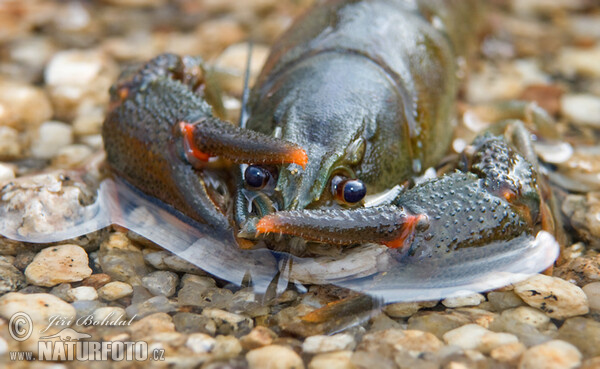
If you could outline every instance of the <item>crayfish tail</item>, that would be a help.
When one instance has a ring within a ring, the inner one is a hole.
[[[287,141],[238,127],[214,117],[210,117],[191,123],[183,122],[181,126],[184,138],[190,137],[194,150],[200,154],[201,161],[206,156],[219,156],[230,160],[236,163],[259,164],[280,164],[293,163],[304,167],[308,159],[306,152],[300,147]]]
[[[413,215],[403,208],[391,205],[377,207],[356,209],[280,211],[263,217],[257,224],[257,232],[262,233],[278,233],[302,237],[308,240],[345,245],[357,243],[375,242],[395,248],[399,248],[408,245],[418,225],[426,220],[426,216],[421,214]]]

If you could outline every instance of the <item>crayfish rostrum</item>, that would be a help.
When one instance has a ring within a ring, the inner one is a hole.
[[[445,164],[441,177],[413,181],[429,168],[437,166],[447,153],[455,124],[455,102],[460,84],[461,70],[476,32],[476,1],[397,1],[369,0],[361,1],[326,1],[302,16],[275,45],[250,95],[247,120],[239,127],[215,117],[204,97],[203,63],[199,59],[168,54],[157,56],[133,73],[125,73],[111,90],[111,107],[102,129],[108,164],[117,178],[102,185],[99,198],[109,210],[97,212],[81,221],[87,227],[74,227],[71,236],[117,222],[220,277],[238,283],[249,275],[257,288],[264,288],[274,275],[305,283],[335,283],[395,301],[437,298],[498,287],[551,266],[558,253],[548,202],[548,191],[536,171],[537,164],[524,126],[516,121],[503,125],[503,135],[483,134],[467,147],[455,165]]]

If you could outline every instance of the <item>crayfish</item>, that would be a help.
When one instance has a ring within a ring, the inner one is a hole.
[[[115,223],[125,226],[223,279],[238,283],[249,274],[255,286],[267,285],[275,275],[305,283],[334,283],[395,301],[438,298],[499,287],[549,267],[557,256],[558,244],[548,232],[554,231],[546,192],[522,124],[504,124],[506,135],[482,134],[443,175],[415,183],[411,180],[439,163],[447,153],[455,124],[455,102],[460,83],[459,74],[476,29],[472,14],[477,5],[470,1],[364,1],[327,1],[302,16],[275,45],[250,95],[247,120],[239,127],[215,117],[204,98],[201,59],[166,54],[158,56],[133,73],[125,73],[111,90],[111,108],[102,129],[108,164],[117,178],[102,184],[99,199],[110,210],[97,212],[80,222],[91,226],[73,228],[71,236]],[[324,245],[340,252],[314,258],[307,245]],[[507,136],[526,139],[506,140]]]

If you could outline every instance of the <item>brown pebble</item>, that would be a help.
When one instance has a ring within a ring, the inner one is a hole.
[[[94,274],[87,278],[82,281],[82,286],[89,286],[93,287],[97,289],[103,286],[111,281],[111,277],[107,274],[103,273],[98,273],[100,274]]]

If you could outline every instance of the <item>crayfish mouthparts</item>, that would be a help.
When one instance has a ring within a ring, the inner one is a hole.
[[[186,156],[191,163],[195,159],[206,162],[211,157],[217,156],[225,158],[235,163],[278,164],[286,164],[293,163],[305,167],[308,159],[306,152],[299,146],[290,142],[264,135],[254,131],[244,129],[222,121],[215,117],[203,117],[191,123],[184,121],[180,122],[179,128],[184,140]]]
[[[371,242],[383,244],[391,248],[404,248],[410,245],[416,230],[427,228],[428,218],[425,214],[413,214],[402,207],[391,205],[369,208],[349,209],[309,210],[281,211],[262,217],[256,227],[258,233],[278,233],[301,237],[307,240],[345,245]]]

